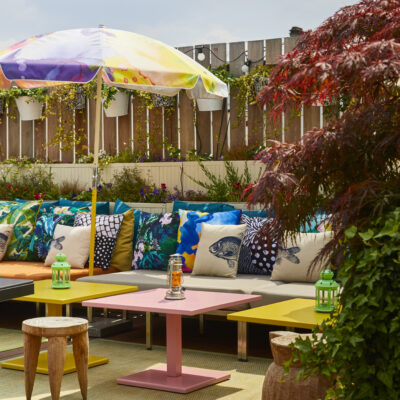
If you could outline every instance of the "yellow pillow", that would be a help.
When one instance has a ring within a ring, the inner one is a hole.
[[[133,208],[123,213],[124,216],[120,230],[113,253],[110,265],[121,271],[126,271],[132,269],[132,259],[133,253],[132,248],[132,244],[134,229],[134,219]]]

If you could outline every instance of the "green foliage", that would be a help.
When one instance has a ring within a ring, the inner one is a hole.
[[[0,96],[6,99],[7,103],[11,102],[12,99],[24,96],[30,97],[38,101],[42,102],[46,101],[48,94],[48,90],[45,88],[39,88],[25,89],[18,87],[13,86],[6,90],[1,90]]]
[[[248,193],[243,191],[250,186],[253,182],[246,162],[243,173],[241,173],[234,167],[232,163],[228,161],[224,161],[224,165],[226,174],[222,176],[217,176],[206,168],[200,160],[199,165],[202,171],[208,180],[204,182],[189,176],[190,179],[202,187],[207,190],[208,200],[225,202],[245,201],[247,194]]]
[[[238,78],[233,75],[229,70],[229,64],[223,64],[218,67],[214,69],[210,69],[211,72],[218,78],[225,83],[230,85],[234,85],[236,82]]]
[[[332,391],[336,399],[357,400],[379,399],[392,400],[400,398],[400,316],[399,312],[400,308],[400,208],[398,207],[386,214],[373,220],[360,230],[353,226],[347,229],[343,245],[345,249],[345,259],[338,276],[342,284],[341,303],[343,308],[334,324],[327,323],[323,325],[323,339],[316,343],[297,341],[297,345],[303,365],[302,374],[311,373],[318,370],[327,377],[334,379],[332,388],[337,384],[336,389]]]

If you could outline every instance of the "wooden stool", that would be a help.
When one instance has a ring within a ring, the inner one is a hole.
[[[88,350],[88,321],[82,318],[60,317],[43,317],[30,319],[23,321],[22,328],[24,332],[24,357],[25,385],[26,399],[31,400],[42,336],[48,338],[48,362],[49,378],[51,394],[53,400],[59,400],[66,352],[66,343],[68,335],[72,337],[73,351],[80,388],[83,399],[87,400]]]

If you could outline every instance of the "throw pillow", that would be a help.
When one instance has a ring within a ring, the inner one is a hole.
[[[242,210],[242,215],[243,215],[254,218],[255,217],[261,218],[265,218],[267,215],[267,211],[265,210]]]
[[[176,253],[177,241],[177,235],[180,218],[178,212],[169,213],[151,214],[145,217],[140,226],[137,238],[132,265],[133,269],[144,269],[167,270],[169,255]]]
[[[7,247],[12,235],[14,226],[13,224],[0,224],[0,261],[4,258],[7,248]]]
[[[211,213],[212,212],[216,212],[231,211],[236,209],[232,205],[221,203],[192,203],[183,201],[175,200],[173,204],[173,211],[186,210],[205,212]]]
[[[96,215],[96,230],[95,239],[94,262],[94,266],[104,269],[108,269],[109,268],[113,252],[124,216],[122,213],[118,215]],[[91,226],[91,214],[84,214],[78,213],[75,218],[74,226]]]
[[[278,255],[271,276],[271,280],[276,280],[288,282],[316,282],[320,277],[321,268],[315,266],[309,274],[309,267],[311,263],[315,258],[323,247],[332,239],[332,232],[326,232],[322,233],[299,233],[294,240],[289,240],[286,246],[278,245]]]
[[[59,205],[59,200],[43,200],[43,202],[40,209],[40,212],[48,212],[50,211],[50,207]],[[23,199],[15,198],[14,201],[19,203],[23,203],[29,201]]]
[[[123,213],[123,219],[122,223],[111,259],[110,265],[114,267],[120,271],[130,270],[132,266],[132,256],[133,252],[132,247],[132,243],[134,227],[134,217],[133,210],[131,209]]]
[[[237,274],[238,262],[239,255],[242,242],[247,225],[213,225],[202,223],[201,236],[198,246],[192,274],[195,275],[206,275],[235,278]]]
[[[252,218],[242,214],[240,221],[240,224],[246,224],[246,229],[240,253],[238,264],[238,273],[251,274],[270,275],[272,271],[277,255],[277,244],[273,242],[269,244],[266,239],[260,240],[257,235],[259,231],[269,219],[256,217]]]
[[[330,223],[330,216],[324,213],[320,213],[315,215],[313,219],[308,223],[306,223],[304,227],[301,228],[300,232],[307,233],[316,233],[320,232],[331,231],[332,229]]]
[[[56,255],[60,253],[65,254],[72,268],[84,268],[89,256],[90,240],[90,226],[86,226],[74,227],[58,224],[55,228],[49,251],[46,257],[44,264],[50,267],[56,260]]]
[[[43,261],[46,259],[53,237],[56,226],[59,224],[70,226],[74,226],[74,221],[75,215],[71,214],[54,214],[51,212],[47,213],[41,213],[37,219],[37,220],[32,239],[29,246],[29,250],[27,259],[30,261]]]
[[[23,203],[9,202],[0,202],[0,224],[13,224],[14,228],[6,253],[6,258],[10,260],[26,260],[28,255],[29,246],[31,241],[36,222],[36,220],[42,201],[28,201]]]
[[[80,208],[85,207],[91,207],[91,201],[78,201],[68,200],[63,198],[59,198],[59,206],[64,206]],[[98,214],[109,215],[110,213],[109,202],[97,202],[96,205],[96,213]]]
[[[83,207],[79,208],[71,206],[51,206],[48,211],[54,214],[61,214],[76,215],[78,212],[83,213],[88,213],[91,211],[91,207]]]
[[[196,252],[201,232],[201,225],[203,222],[215,225],[238,225],[241,214],[241,210],[228,211],[224,212],[208,213],[186,211],[180,210],[180,221],[177,238],[178,243],[176,252],[182,256],[183,262],[183,272],[191,272],[193,268]]]

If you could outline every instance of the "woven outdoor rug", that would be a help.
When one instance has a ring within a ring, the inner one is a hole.
[[[110,363],[89,369],[89,382],[88,399],[99,400],[148,400],[152,399],[161,400],[214,400],[218,399],[233,400],[256,400],[261,399],[262,386],[266,370],[272,360],[265,358],[250,357],[248,362],[238,362],[236,355],[215,353],[183,349],[183,366],[229,371],[232,379],[199,390],[188,394],[179,394],[120,385],[115,382],[117,378],[138,372],[164,362],[166,355],[164,346],[153,346],[153,351],[146,350],[144,344],[129,343],[102,339],[90,340],[90,354],[109,357]],[[24,400],[24,372],[0,368],[0,400]],[[81,399],[76,372],[62,376],[61,399],[70,400]],[[37,374],[34,387],[32,400],[51,400],[48,378],[47,375]]]

